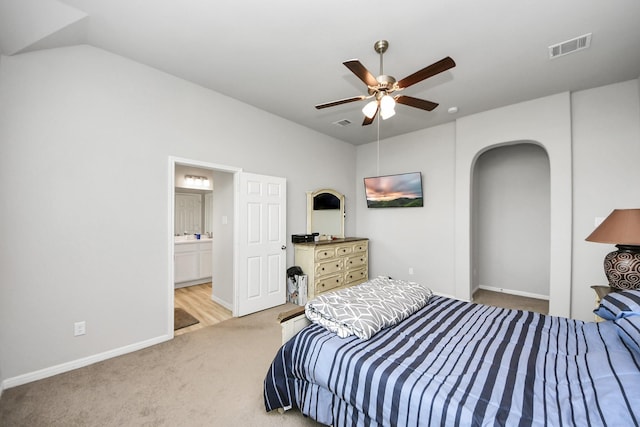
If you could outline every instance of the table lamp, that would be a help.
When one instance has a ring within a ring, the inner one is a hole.
[[[634,289],[640,289],[640,209],[616,209],[584,240],[594,242],[615,244],[618,250],[612,252],[606,255],[604,262],[605,273],[611,287],[615,290]]]

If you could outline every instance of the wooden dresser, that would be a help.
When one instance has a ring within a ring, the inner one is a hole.
[[[299,266],[307,276],[308,300],[321,293],[358,284],[368,280],[368,239],[364,238],[347,237],[328,241],[301,243],[295,244],[295,265]]]

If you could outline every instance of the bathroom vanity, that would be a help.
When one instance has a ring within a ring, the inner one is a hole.
[[[212,270],[212,239],[208,238],[194,239],[193,236],[181,236],[175,238],[174,259],[174,287],[177,288],[211,282]]]

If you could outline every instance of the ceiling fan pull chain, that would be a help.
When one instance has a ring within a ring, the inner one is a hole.
[[[377,172],[377,176],[380,176],[380,120],[378,120],[377,123]]]

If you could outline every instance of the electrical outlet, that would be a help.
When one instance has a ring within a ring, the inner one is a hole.
[[[414,274],[414,270],[413,267],[410,267],[409,270],[409,275],[413,275]]]
[[[81,321],[79,322],[75,322],[74,325],[74,336],[78,336],[85,335],[86,333],[86,323],[85,321]]]

